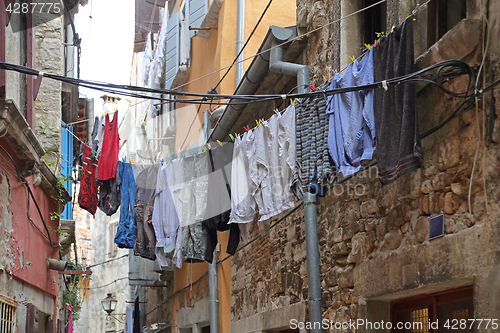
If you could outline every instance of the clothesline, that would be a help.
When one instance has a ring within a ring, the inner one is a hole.
[[[78,141],[83,145],[90,148],[91,150],[91,147],[85,142],[73,133],[73,131],[71,131],[65,126],[61,127],[70,133],[77,141]],[[97,151],[92,150],[92,152],[93,152],[97,154]]]
[[[371,49],[363,59],[352,63],[341,78],[339,73],[330,82],[317,87],[310,87],[312,91],[282,113],[278,112],[266,121],[257,120],[257,127],[246,129],[243,135],[200,152],[194,149],[188,157],[182,152],[179,158],[157,164],[135,165],[117,159],[109,156],[115,154],[103,154],[109,161],[99,161],[99,180],[104,181],[99,188],[99,208],[111,216],[121,206],[120,220],[115,240],[119,247],[134,248],[134,254],[152,260],[158,260],[161,268],[169,266],[164,253],[166,247],[174,248],[173,262],[179,268],[183,262],[212,262],[218,231],[230,230],[227,254],[234,255],[240,239],[247,240],[247,224],[256,220],[262,235],[270,231],[270,218],[296,207],[295,201],[300,201],[304,192],[336,182],[340,178],[347,177],[361,169],[361,160],[370,160],[376,145],[379,168],[379,178],[382,184],[390,183],[402,175],[420,166],[421,160],[420,140],[416,128],[415,90],[413,85],[397,85],[402,82],[414,82],[418,73],[413,71],[413,20],[409,18]],[[438,78],[446,66],[457,65],[470,75],[471,84],[466,92],[453,93],[441,87],[446,92],[455,97],[466,97],[474,89],[473,70],[465,63],[449,61],[436,65]],[[101,162],[113,166],[113,171],[101,178]],[[104,150],[108,139],[118,146],[118,141],[109,137],[102,142]],[[406,149],[392,152],[392,144]],[[325,93],[333,90],[343,93],[329,96]],[[378,88],[373,82],[379,82],[383,90]],[[110,123],[107,116],[105,134]],[[406,66],[394,68],[394,63]],[[395,73],[406,75],[395,78]],[[94,177],[88,177],[89,182],[95,181]]]

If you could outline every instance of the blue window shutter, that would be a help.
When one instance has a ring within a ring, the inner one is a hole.
[[[62,157],[61,166],[61,176],[64,178],[72,175],[73,149],[73,138],[71,134],[73,132],[73,128],[74,127],[70,126],[66,129],[61,127],[61,153]],[[72,202],[68,202],[66,205],[62,214],[62,219],[72,219]],[[68,190],[69,194],[72,195],[72,180],[68,180],[63,182],[64,187]],[[63,121],[61,125],[66,125]]]
[[[199,28],[207,12],[208,8],[207,0],[189,0],[189,25],[194,28]],[[189,36],[192,37],[196,35],[196,30],[189,30]]]
[[[165,88],[167,89],[171,88],[172,81],[174,79],[179,67],[179,13],[177,12],[168,19],[167,25],[167,34],[166,49],[165,84]]]

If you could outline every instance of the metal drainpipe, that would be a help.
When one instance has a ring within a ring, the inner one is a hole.
[[[309,320],[313,325],[312,333],[316,333],[323,332],[321,328],[322,318],[321,299],[322,293],[321,289],[320,272],[319,245],[317,225],[316,194],[305,192],[304,195],[304,209],[306,242],[307,264],[308,280],[309,302]],[[319,327],[316,327],[316,323],[319,323]]]
[[[217,276],[216,253],[215,253],[211,264],[209,264],[209,290],[210,312],[210,333],[218,333],[218,295]]]
[[[242,50],[244,43],[245,14],[245,0],[238,0],[237,5],[237,27],[236,50],[236,55]],[[236,66],[236,70],[235,87],[239,87],[238,86],[243,76],[243,64],[242,60],[244,59],[244,52],[242,52],[238,57]]]
[[[309,302],[309,320],[312,324],[311,333],[320,333],[324,331],[321,329],[322,317],[321,300],[322,292],[321,288],[320,271],[319,245],[317,224],[316,193],[310,192],[304,192],[304,210],[306,241],[307,264],[308,280]],[[269,70],[272,72],[282,73],[288,75],[297,75],[298,89],[298,93],[304,93],[308,91],[306,87],[309,83],[309,66],[285,62],[282,61],[283,50],[282,47],[276,47],[278,44],[275,40],[272,44],[273,49],[271,49],[270,56]]]

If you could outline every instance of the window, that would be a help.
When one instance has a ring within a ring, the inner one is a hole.
[[[166,64],[165,69],[165,89],[174,88],[187,82],[189,72],[191,53],[191,38],[196,36],[196,30],[190,30],[189,27],[198,28],[203,20],[208,10],[208,4],[207,0],[183,0],[179,7],[179,11],[177,11],[176,3],[172,1],[175,5],[169,6],[170,14],[167,24]]]
[[[391,305],[392,315],[392,322],[395,333],[427,333],[434,332],[443,333],[447,332],[462,333],[467,333],[473,330],[468,330],[469,324],[466,329],[461,329],[459,324],[455,329],[450,329],[445,326],[451,327],[453,323],[474,318],[473,299],[473,291],[472,287],[465,287],[444,292],[407,299],[393,302]],[[430,324],[438,322],[436,326],[430,326]]]
[[[368,9],[363,12],[363,40],[362,44],[372,45],[377,37],[376,33],[386,32],[386,21],[387,5],[384,1],[384,3],[374,6]],[[378,2],[377,0],[364,0],[363,9]]]
[[[167,23],[167,35],[166,50],[165,83],[165,88],[168,89],[170,88],[179,68],[179,12],[176,12],[171,15]]]
[[[207,12],[208,8],[207,0],[189,0],[189,27],[195,28],[199,28]],[[197,35],[197,30],[189,30],[189,37],[193,37]]]
[[[463,19],[466,18],[466,0],[432,0],[427,6],[427,18],[428,22],[427,29],[427,48],[428,48],[438,41],[443,35]]]
[[[112,222],[108,224],[108,253],[109,257],[116,257],[117,253],[117,246],[114,242],[114,238],[116,234],[118,225],[118,222]]]
[[[181,13],[180,29],[180,33],[179,38],[180,36],[179,65],[182,66],[189,66],[190,52],[190,32],[189,28],[190,22],[189,0],[184,0],[181,5],[180,9]]]
[[[0,332],[5,333],[16,333],[16,313],[17,307],[15,302],[0,296]]]
[[[70,126],[66,128],[62,127],[61,129],[61,176],[65,178],[63,182],[64,187],[67,189],[70,195],[72,194],[72,180],[67,176],[72,176],[73,146],[73,128],[74,127]],[[64,219],[71,220],[73,217],[72,202],[68,202],[65,207],[61,217]],[[66,124],[62,121],[62,126],[66,126]]]

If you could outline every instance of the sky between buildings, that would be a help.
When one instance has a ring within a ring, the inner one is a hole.
[[[133,50],[135,15],[135,0],[90,0],[86,6],[80,8],[75,20],[76,30],[82,39],[81,64],[81,78],[118,84],[129,84]],[[95,115],[101,115],[102,101],[99,97],[103,92],[80,87],[80,92],[90,98],[93,97],[95,102]]]

